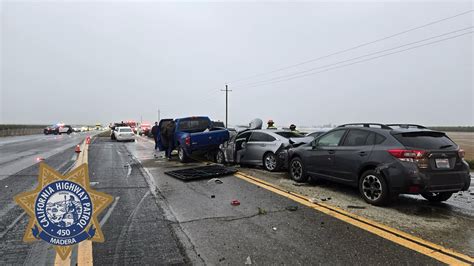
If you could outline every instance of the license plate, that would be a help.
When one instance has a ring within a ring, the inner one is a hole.
[[[435,163],[437,168],[450,168],[449,161],[449,159],[435,159]]]

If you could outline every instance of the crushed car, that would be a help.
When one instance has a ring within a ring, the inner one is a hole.
[[[233,163],[243,165],[251,165],[262,166],[268,171],[276,171],[287,166],[286,148],[297,143],[306,143],[312,141],[313,137],[306,137],[295,132],[284,130],[269,130],[261,129],[263,123],[261,119],[256,119],[251,122],[249,127],[243,131],[237,132],[231,135],[230,140],[220,145],[216,158],[216,162],[221,164],[228,163]]]

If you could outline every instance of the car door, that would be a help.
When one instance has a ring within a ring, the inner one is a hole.
[[[369,157],[373,147],[375,137],[375,133],[362,129],[350,129],[346,135],[341,145],[334,148],[335,152],[335,155],[333,171],[334,175],[333,177],[339,179],[341,182],[357,184],[357,178],[359,168]]]
[[[263,156],[268,150],[272,149],[271,145],[275,145],[276,138],[264,132],[258,131],[253,131],[246,145],[246,151],[244,156],[244,160],[248,163],[255,164],[261,164],[263,161]]]
[[[309,174],[317,177],[330,178],[334,175],[334,170],[333,168],[335,156],[335,149],[340,143],[347,130],[345,129],[339,129],[327,133],[314,141],[311,149],[307,150],[306,163],[306,167]]]
[[[251,131],[248,131],[240,133],[236,136],[234,143],[229,143],[229,145],[226,151],[227,152],[227,156],[232,156],[232,161],[236,163],[238,163],[242,162],[242,160],[246,152],[246,144],[251,135]]]

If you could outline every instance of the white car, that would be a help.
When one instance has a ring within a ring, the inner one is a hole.
[[[119,141],[135,141],[135,135],[130,127],[117,127],[113,132],[114,135],[116,140]]]

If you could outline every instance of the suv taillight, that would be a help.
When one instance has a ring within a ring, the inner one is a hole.
[[[190,136],[187,136],[185,139],[185,144],[188,146],[192,145],[191,144]]]
[[[458,152],[459,157],[462,159],[464,159],[465,155],[465,151],[463,149],[459,149]]]
[[[413,162],[417,163],[418,167],[421,168],[428,168],[428,161],[426,157],[424,156],[426,152],[423,150],[416,150],[396,149],[391,149],[393,150],[388,150],[389,153],[401,161],[408,162]]]

